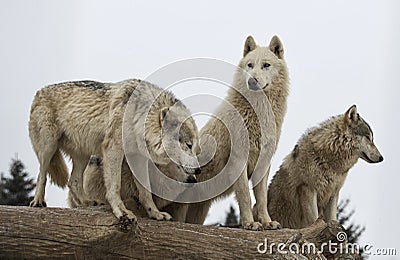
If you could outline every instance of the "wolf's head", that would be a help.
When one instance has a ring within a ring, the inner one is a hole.
[[[199,154],[200,150],[198,138],[198,131],[195,123],[188,110],[179,102],[174,104],[174,106],[161,109],[160,114],[160,121],[162,128],[162,142],[164,149],[168,156],[177,166],[183,169],[183,171],[190,175],[195,174],[200,174],[201,172],[196,155]],[[191,181],[195,182],[195,178]]]
[[[359,157],[369,163],[377,163],[383,161],[383,157],[375,145],[373,141],[373,133],[371,128],[367,122],[357,113],[357,109],[356,105],[353,105],[345,112],[344,117],[344,124],[346,129],[347,129],[352,141],[351,141],[356,153],[358,153]]]
[[[248,36],[244,46],[243,57],[239,64],[239,67],[242,74],[242,80],[246,80],[245,85],[251,90],[265,90],[275,82],[279,81],[282,74],[281,71],[285,69],[286,67],[284,59],[284,51],[282,43],[277,36],[273,36],[268,47],[263,47],[257,46],[252,36]]]

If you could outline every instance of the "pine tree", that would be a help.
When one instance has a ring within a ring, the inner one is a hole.
[[[340,201],[338,207],[337,214],[337,218],[338,222],[347,230],[345,230],[347,237],[348,242],[352,244],[359,244],[358,242],[362,234],[365,230],[365,226],[361,226],[352,222],[349,223],[350,219],[353,215],[355,211],[354,209],[347,213],[346,209],[348,206],[350,201],[349,199],[345,199]],[[361,259],[366,259],[369,257],[368,256],[364,254],[364,252],[362,248],[361,247],[359,252],[361,256]]]
[[[350,201],[349,199],[344,199],[346,200],[341,200],[338,206],[337,215],[337,219],[340,224],[346,228],[346,232],[348,241],[350,243],[357,243],[359,240],[362,234],[365,230],[365,226],[361,226],[356,224],[352,222],[349,223],[350,219],[353,215],[355,211],[354,209],[349,212],[349,213],[345,210],[348,206]]]
[[[239,224],[239,222],[237,214],[236,214],[235,210],[232,205],[230,206],[230,210],[227,214],[225,222],[225,226],[233,226]]]
[[[28,174],[25,170],[25,166],[18,158],[12,160],[10,168],[10,173],[11,177],[7,178],[2,172],[0,179],[0,205],[28,206],[33,197],[29,195],[36,186],[32,179],[28,179]]]

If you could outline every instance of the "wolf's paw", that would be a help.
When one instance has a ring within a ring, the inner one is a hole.
[[[119,227],[121,231],[126,232],[132,231],[136,231],[138,225],[136,216],[131,213],[129,217],[127,214],[125,214],[119,218]]]
[[[263,223],[263,225],[264,229],[269,230],[274,230],[279,229],[281,228],[281,224],[279,222],[275,221],[269,221],[271,222]]]
[[[263,227],[261,223],[259,222],[249,222],[251,223],[247,223],[243,224],[243,228],[248,230],[259,231],[263,230]]]
[[[148,211],[148,214],[151,219],[153,219],[161,221],[168,221],[172,220],[172,219],[171,215],[166,212],[155,212],[154,210],[152,211]]]
[[[35,197],[35,199],[31,201],[29,206],[32,207],[47,207],[47,206],[46,202],[42,199],[36,199]]]

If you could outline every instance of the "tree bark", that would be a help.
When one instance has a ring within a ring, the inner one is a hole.
[[[306,259],[311,257],[321,259],[338,257],[325,252],[321,254],[282,254],[274,250],[271,255],[268,249],[264,255],[258,252],[257,247],[267,239],[268,243],[296,243],[300,245],[307,242],[312,242],[318,246],[322,243],[331,240],[335,242],[337,233],[345,230],[336,222],[327,223],[319,219],[310,227],[298,230],[284,229],[279,230],[251,231],[235,228],[205,226],[174,222],[157,221],[144,218],[138,218],[138,229],[130,232],[122,232],[119,227],[119,220],[113,215],[108,207],[93,207],[72,209],[60,208],[39,208],[4,206],[0,206],[0,259],[19,258],[49,258],[96,259],[102,258],[113,259],[214,259],[252,259],[256,258],[273,259]]]

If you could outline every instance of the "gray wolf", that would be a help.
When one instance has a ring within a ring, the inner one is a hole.
[[[83,173],[92,154],[100,154],[103,158],[104,176],[106,191],[106,197],[116,217],[127,223],[136,223],[136,216],[126,208],[120,197],[120,185],[121,171],[124,155],[122,135],[123,119],[132,122],[126,133],[129,138],[130,146],[135,162],[141,167],[140,172],[147,173],[147,167],[149,159],[160,165],[168,164],[172,155],[180,167],[189,174],[199,172],[197,160],[193,157],[198,149],[198,139],[197,128],[187,108],[169,92],[162,89],[148,82],[134,79],[113,83],[103,83],[92,81],[67,82],[48,86],[40,90],[36,94],[32,104],[29,125],[29,133],[33,147],[40,164],[40,170],[37,181],[37,188],[31,206],[46,206],[44,199],[47,173],[54,183],[62,187],[66,186],[68,178],[67,169],[60,151],[68,155],[72,159],[73,167],[68,186],[75,202],[81,205],[91,205],[91,201],[86,196],[83,189]],[[153,203],[151,192],[138,184],[139,198],[140,202],[147,208],[149,217],[159,220],[168,220],[172,217],[167,213],[159,211]],[[132,102],[130,110],[125,113],[128,101]],[[150,109],[146,110],[145,104],[152,104]],[[169,153],[164,149],[169,146]],[[139,143],[144,138],[145,143]],[[179,129],[174,132],[170,129]],[[140,87],[140,92],[135,90]],[[146,147],[138,147],[139,144]],[[148,148],[148,154],[144,152]]]
[[[369,125],[357,112],[357,108],[354,104],[344,114],[333,117],[323,122],[317,127],[309,129],[300,139],[292,151],[284,160],[278,171],[274,176],[268,190],[268,208],[272,218],[277,219],[285,228],[302,228],[308,226],[320,217],[327,221],[336,220],[339,192],[343,185],[349,170],[355,165],[359,158],[369,163],[377,163],[383,161],[383,158],[373,141],[373,133]]]
[[[240,171],[240,176],[229,189],[218,196],[208,200],[191,204],[187,213],[186,222],[203,224],[213,200],[229,195],[234,191],[240,208],[240,215],[244,229],[255,230],[279,228],[279,223],[271,220],[267,210],[267,181],[270,161],[261,152],[261,147],[265,147],[266,152],[272,155],[275,151],[278,142],[287,105],[288,88],[288,70],[285,62],[283,45],[278,37],[274,36],[267,47],[258,47],[250,35],[245,42],[243,56],[234,77],[234,81],[223,104],[217,110],[214,117],[209,120],[200,132],[201,140],[206,136],[212,136],[216,144],[215,156],[207,164],[201,167],[202,173],[198,178],[199,183],[210,180],[220,173],[227,164],[230,157],[235,161],[240,160],[237,149],[231,149],[229,135],[237,131],[234,126],[229,130],[221,121],[228,122],[232,119],[232,114],[236,111],[243,120],[248,133],[249,156],[245,166],[237,165],[229,171]],[[265,176],[254,188],[256,201],[255,210],[258,214],[256,220],[253,216],[248,180],[255,174],[255,167],[258,160],[262,163],[257,172]],[[269,123],[263,118],[258,118],[255,112],[256,110],[263,111],[267,109],[266,102],[271,104],[273,115],[276,119],[272,123],[277,133],[262,133],[261,129],[270,127]],[[267,144],[268,135],[272,135],[276,142],[272,146]],[[243,96],[248,95],[248,99]],[[207,142],[203,145],[207,146]]]
[[[103,205],[107,204],[106,194],[106,190],[104,182],[104,174],[102,160],[101,156],[91,156],[91,157],[83,175],[83,186],[85,193],[89,198],[92,201],[99,205]],[[135,200],[135,208],[128,208],[135,212],[134,210],[141,206],[138,200],[138,190],[136,186],[134,177],[128,164],[125,161],[122,166],[121,177],[121,187],[120,191],[121,197],[125,204],[129,206],[129,201]],[[185,220],[188,204],[178,203],[174,203],[159,197],[153,194],[153,201],[158,209],[169,213],[174,221],[184,222]],[[179,166],[172,162],[171,162],[166,165],[157,166],[161,172],[170,178],[180,182],[191,183],[196,183],[196,176],[186,174]],[[68,197],[69,206],[74,208],[79,206],[74,200],[70,191]],[[150,181],[152,185],[164,185],[157,179]],[[165,190],[169,188],[168,186],[164,186]]]

